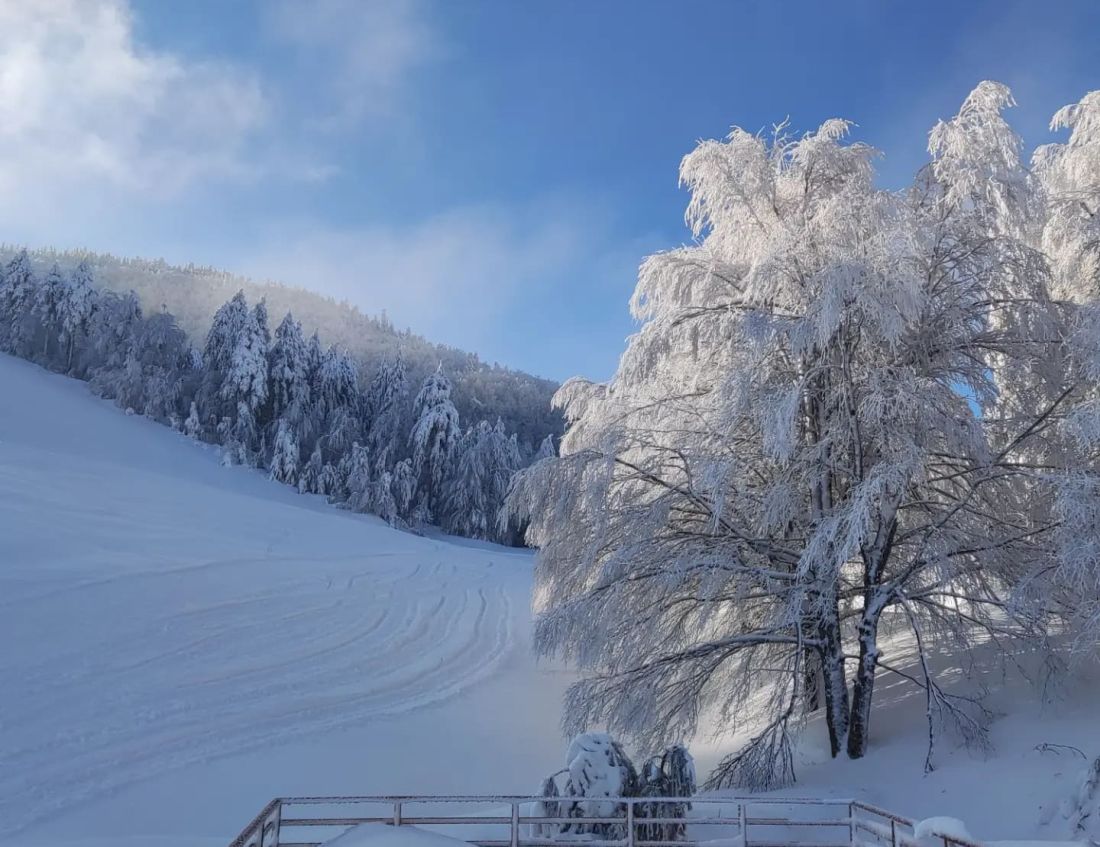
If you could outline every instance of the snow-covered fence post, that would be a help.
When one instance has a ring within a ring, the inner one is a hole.
[[[742,800],[739,804],[739,809],[738,813],[739,817],[739,825],[742,847],[748,847],[746,803]]]
[[[278,847],[280,838],[281,819],[282,801],[276,801],[273,814],[270,820],[271,834],[271,841],[267,840],[266,833],[267,824],[265,824],[265,828],[261,835],[261,847]]]
[[[518,847],[519,841],[519,802],[512,802],[511,807],[510,842],[511,847]]]
[[[897,839],[897,828],[896,830],[897,822],[892,818],[890,819],[891,837],[891,847],[897,847],[898,844]]]
[[[849,839],[849,845],[855,845],[855,834],[856,830],[855,825],[855,814],[854,803],[850,802],[848,805],[848,817]]]
[[[627,847],[634,847],[635,841],[635,826],[634,822],[635,802],[633,798],[627,799],[626,816],[626,835]]]
[[[402,803],[399,801],[395,801],[394,804],[393,825],[396,827],[401,825],[402,821]]]

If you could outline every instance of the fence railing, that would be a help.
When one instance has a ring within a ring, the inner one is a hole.
[[[550,798],[526,796],[367,796],[359,797],[290,797],[271,800],[229,847],[317,847],[349,828],[360,824],[409,825],[441,832],[479,847],[557,847],[578,843],[588,847],[856,847],[916,847],[913,820],[865,803],[847,799],[734,797]],[[685,825],[683,837],[672,842],[645,838],[660,824]],[[690,805],[682,817],[654,817],[649,815],[657,803]],[[570,816],[552,817],[536,813],[545,802],[584,805],[572,808]],[[624,835],[618,839],[598,838],[590,829],[599,824],[612,825]],[[937,835],[945,847],[983,847],[976,843],[948,835]],[[601,813],[583,814],[594,807]]]

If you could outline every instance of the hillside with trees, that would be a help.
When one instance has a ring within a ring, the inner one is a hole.
[[[433,347],[415,336],[398,336],[386,325],[344,310],[377,331],[367,340],[391,337],[395,342],[365,374],[363,352],[358,358],[334,342],[326,346],[317,331],[309,335],[295,316],[288,311],[272,330],[267,301],[251,301],[239,290],[215,310],[206,332],[196,342],[169,309],[145,309],[137,293],[99,289],[94,268],[85,260],[66,270],[57,262],[44,269],[22,250],[4,265],[0,280],[0,350],[90,383],[92,390],[129,411],[165,423],[193,438],[221,446],[225,462],[266,470],[272,479],[358,511],[376,514],[395,526],[416,530],[433,523],[459,535],[512,544],[521,544],[521,525],[500,524],[497,517],[513,475],[528,463],[553,454],[554,436],[537,398],[545,384],[519,373],[482,366],[474,356],[451,355],[466,367],[459,392],[441,359],[421,378]],[[511,395],[510,418],[495,412],[488,399],[508,395],[508,379],[532,389],[527,403]],[[476,414],[464,427],[458,399]],[[527,425],[523,436],[508,424],[519,419]]]
[[[55,263],[62,272],[71,272],[82,262],[93,275],[99,288],[122,294],[134,292],[145,313],[171,312],[180,328],[192,339],[204,339],[219,308],[240,290],[250,302],[264,301],[269,314],[278,317],[292,312],[307,337],[316,331],[324,347],[333,346],[348,352],[362,374],[369,376],[389,357],[400,351],[410,381],[417,386],[440,365],[452,381],[453,400],[464,422],[500,417],[508,431],[515,432],[523,449],[535,450],[548,434],[560,435],[563,419],[549,404],[558,383],[495,364],[485,363],[475,354],[432,342],[409,331],[396,329],[385,315],[369,316],[346,302],[340,302],[308,290],[269,281],[256,281],[207,266],[176,266],[160,260],[125,258],[79,250],[28,250],[28,258],[36,273],[46,275]],[[6,244],[0,248],[0,262],[9,262],[23,248]]]

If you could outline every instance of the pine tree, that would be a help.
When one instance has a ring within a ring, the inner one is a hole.
[[[319,446],[314,448],[307,462],[300,471],[298,479],[299,492],[325,495],[329,493],[323,473],[325,463]]]
[[[406,413],[408,390],[408,383],[404,361],[399,352],[394,356],[384,357],[367,390],[364,400],[365,413],[369,424],[367,432],[367,444],[375,460],[375,465],[380,473],[393,467],[398,450],[403,447],[401,435]]]
[[[298,485],[299,475],[300,450],[298,442],[291,425],[285,420],[280,420],[274,445],[269,474],[271,479],[291,485]]]
[[[307,416],[310,401],[309,382],[308,348],[299,324],[289,311],[276,330],[274,340],[269,353],[269,391],[272,420],[277,421],[284,418],[297,428]]]
[[[40,362],[48,367],[51,363],[50,350],[52,343],[56,343],[63,330],[63,310],[68,286],[56,262],[42,281],[37,287],[32,311],[37,325],[37,330],[41,338]]]
[[[225,437],[236,413],[236,399],[227,400],[223,385],[231,369],[239,337],[249,321],[250,313],[243,291],[239,291],[216,311],[207,335],[203,356],[204,373],[198,396],[198,405],[206,427],[212,432],[219,429]]]
[[[87,335],[90,320],[96,307],[97,294],[94,288],[91,268],[82,260],[73,271],[61,306],[62,339],[66,349],[65,360],[67,373],[75,373],[75,354],[78,346]]]
[[[228,432],[227,444],[242,463],[252,464],[261,439],[261,412],[267,400],[268,383],[267,360],[267,339],[269,335],[265,322],[266,310],[258,308],[245,313],[243,324],[237,333],[219,391],[224,409],[235,410]]]
[[[510,482],[520,463],[519,451],[515,436],[505,434],[503,423],[499,419],[495,427],[484,421],[466,431],[457,449],[453,473],[446,482],[440,517],[442,525],[450,532],[471,537],[503,542],[513,540],[506,524],[502,526],[497,517],[507,494]]]
[[[433,514],[441,503],[444,482],[450,474],[455,451],[461,436],[457,411],[450,398],[451,384],[440,368],[425,380],[414,404],[415,423],[409,438],[413,450],[412,469],[418,481],[418,496],[426,509]]]
[[[26,358],[31,354],[33,344],[31,314],[35,299],[36,280],[27,251],[23,249],[15,255],[4,269],[0,285],[0,350]]]
[[[554,458],[557,454],[553,434],[548,434],[541,443],[537,451],[531,461],[531,465],[546,458]]]
[[[190,367],[190,349],[186,336],[170,313],[163,312],[149,316],[136,325],[128,360],[117,390],[118,396],[126,398],[126,404],[145,415],[163,421],[169,421],[177,417],[188,405],[183,402],[184,380]]]
[[[142,312],[136,296],[132,293],[121,295],[111,292],[107,292],[98,297],[97,306],[90,319],[88,329],[89,348],[87,352],[87,364],[93,390],[105,397],[116,398],[120,387],[128,371],[133,372],[131,353],[142,322]]]
[[[347,353],[332,346],[322,357],[318,374],[318,385],[314,399],[328,417],[341,409],[350,409],[357,415],[359,402],[357,368]]]
[[[196,402],[192,400],[189,405],[189,412],[184,424],[183,431],[189,437],[197,440],[201,438],[202,432],[202,427]]]
[[[396,464],[393,471],[391,485],[391,490],[398,516],[411,525],[415,523],[413,512],[417,487],[417,478],[410,459],[406,458]]]
[[[346,492],[346,501],[349,507],[357,511],[368,512],[372,511],[373,500],[371,464],[369,452],[366,447],[356,442],[352,444],[350,452],[346,457],[346,461],[342,470],[343,481],[343,487]]]

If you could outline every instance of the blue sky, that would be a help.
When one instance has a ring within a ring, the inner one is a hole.
[[[15,0],[0,7],[0,219],[6,241],[71,246],[215,265],[316,289],[493,360],[559,379],[575,374],[608,378],[633,326],[626,307],[638,263],[648,253],[685,242],[684,194],[677,186],[677,163],[698,139],[722,136],[735,124],[755,131],[789,116],[795,128],[808,129],[835,115],[856,121],[856,136],[883,150],[879,177],[885,186],[902,186],[925,158],[926,133],[937,118],[950,115],[977,81],[990,77],[1010,84],[1020,104],[1011,118],[1030,146],[1047,140],[1046,123],[1056,109],[1100,85],[1100,2],[735,2],[731,0],[311,0]]]

